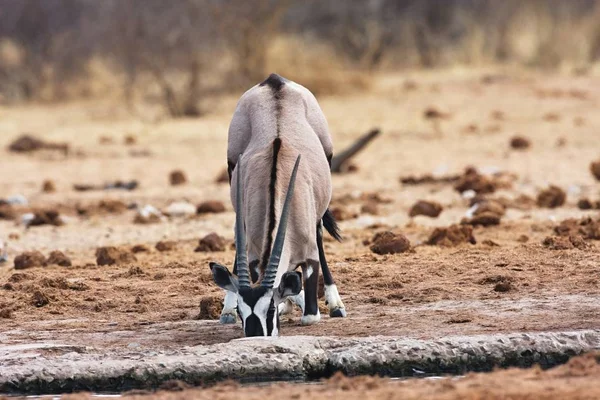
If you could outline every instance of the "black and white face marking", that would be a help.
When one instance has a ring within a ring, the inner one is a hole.
[[[264,287],[257,287],[253,288],[240,288],[238,295],[238,311],[246,337],[261,336],[278,336],[279,324],[278,314],[276,311],[273,289],[268,289]]]

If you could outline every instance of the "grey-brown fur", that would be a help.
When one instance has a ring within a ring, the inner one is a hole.
[[[227,157],[229,165],[235,165],[240,153],[244,186],[244,214],[249,262],[259,260],[261,279],[272,242],[272,237],[278,226],[283,201],[293,167],[298,155],[303,156],[298,172],[282,257],[275,282],[276,287],[283,273],[311,260],[319,260],[316,232],[330,201],[332,192],[329,162],[333,149],[326,120],[313,94],[301,85],[272,74],[267,80],[251,88],[240,98],[229,128]],[[231,200],[235,207],[236,174],[231,174]],[[226,299],[223,313],[230,313],[234,298]],[[273,152],[275,139],[281,139],[281,146],[275,158]],[[337,299],[333,299],[331,307],[344,308],[335,289]],[[276,157],[276,165],[272,164]]]

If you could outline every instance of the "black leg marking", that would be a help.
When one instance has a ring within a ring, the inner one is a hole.
[[[305,306],[304,315],[316,315],[319,313],[318,304],[318,288],[319,266],[319,262],[315,260],[307,260],[306,264],[302,265],[304,281]]]
[[[323,274],[324,281],[325,285],[331,285],[335,283],[332,275],[329,269],[325,256],[323,244],[323,233],[322,229],[321,224],[318,224],[317,229],[317,244],[319,256],[319,261]]]

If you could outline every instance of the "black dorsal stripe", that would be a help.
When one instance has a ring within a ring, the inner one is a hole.
[[[281,146],[281,138],[276,138],[273,143],[273,152],[272,163],[269,186],[269,202],[268,225],[266,236],[266,243],[264,244],[260,267],[262,274],[265,270],[269,259],[273,240],[273,231],[274,233],[276,219],[275,210],[276,183],[277,179],[277,167],[278,157]]]

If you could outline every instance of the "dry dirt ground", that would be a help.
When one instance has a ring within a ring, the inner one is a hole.
[[[343,243],[326,240],[326,252],[349,316],[342,320],[324,315],[320,323],[307,327],[299,325],[299,313],[282,319],[281,335],[365,336],[370,335],[399,335],[420,338],[482,333],[600,328],[600,243],[599,210],[579,210],[579,199],[600,200],[600,184],[590,172],[590,163],[600,158],[600,77],[532,74],[519,71],[455,71],[378,76],[367,93],[319,99],[330,125],[337,151],[374,126],[382,129],[382,135],[353,160],[358,171],[334,176],[333,206],[342,217]],[[9,262],[0,265],[0,342],[10,344],[51,340],[100,348],[134,346],[165,349],[227,341],[242,335],[240,326],[220,326],[217,321],[198,318],[217,317],[221,292],[212,282],[207,262],[214,260],[232,266],[233,215],[227,183],[215,183],[225,166],[227,127],[237,98],[215,99],[211,113],[201,119],[163,120],[144,115],[133,116],[119,107],[101,102],[0,108],[0,199],[22,193],[30,204],[16,208],[17,220],[0,220],[0,239],[8,243]],[[508,206],[498,225],[473,227],[474,243],[446,246],[426,244],[434,229],[462,222],[471,201],[454,189],[456,182],[401,184],[400,177],[461,175],[467,166],[475,166],[496,191],[484,195]],[[98,207],[108,200],[163,209],[176,200],[200,204],[211,199],[225,203],[226,212],[173,218],[151,224],[134,224],[135,210]],[[20,253],[34,249],[46,255],[60,249],[73,261],[70,267],[54,265],[15,270],[12,261]],[[401,233],[411,241],[411,251],[378,256],[369,249],[372,237],[381,230]],[[22,154],[7,151],[7,145],[24,132],[51,142],[69,143],[69,156],[52,149]],[[116,246],[129,252],[133,245],[145,245],[149,250],[120,265],[97,266],[95,253],[99,246]],[[44,225],[26,228],[18,222],[21,214],[33,209],[57,209],[67,222],[61,226]],[[539,192],[552,184],[566,191],[566,203],[553,209],[534,204]],[[136,179],[140,186],[133,191],[111,190],[74,191],[73,184],[101,184]],[[227,240],[226,251],[194,252],[199,239],[214,231]],[[407,215],[417,200],[438,201],[444,208],[438,218]],[[584,227],[576,226],[557,239],[555,229],[564,219],[592,217]],[[169,172],[178,169],[187,174],[187,184],[170,186]],[[531,141],[528,149],[511,149],[510,139],[517,134]],[[176,242],[173,250],[157,251],[155,243],[167,240]],[[42,192],[43,181],[53,180],[55,193]],[[205,306],[204,315],[198,315],[202,298]],[[127,145],[126,136],[136,139]]]

